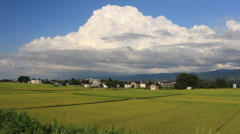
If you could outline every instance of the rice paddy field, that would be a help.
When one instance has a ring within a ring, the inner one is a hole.
[[[113,125],[116,127],[123,127],[124,129],[133,133],[154,134],[195,134],[197,130],[205,131],[207,133],[211,131],[216,131],[220,134],[233,134],[240,133],[240,89],[208,89],[186,90],[160,90],[154,91],[143,89],[131,89],[115,90],[99,89],[95,91],[94,88],[72,87],[56,87],[52,85],[40,85],[16,83],[0,83],[0,109],[13,109],[17,111],[26,111],[32,117],[37,118],[41,123],[52,122],[55,118],[58,122],[65,123],[71,123],[78,127],[92,127],[94,124],[101,128],[109,128]]]

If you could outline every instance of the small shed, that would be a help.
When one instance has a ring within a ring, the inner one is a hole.
[[[90,87],[90,84],[84,84],[84,87]]]
[[[106,86],[104,82],[103,84],[103,88],[108,88],[107,84]]]
[[[57,82],[56,81],[55,86],[62,86],[62,84]]]

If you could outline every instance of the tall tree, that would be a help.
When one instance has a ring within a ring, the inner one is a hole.
[[[111,88],[113,86],[113,82],[111,81],[108,81],[104,84],[108,87],[108,91],[110,87]]]
[[[113,80],[109,77],[108,81],[112,82]]]
[[[219,78],[217,78],[216,83],[218,88],[228,88],[229,87],[227,82],[223,79]]]
[[[71,80],[71,85],[76,85],[77,83],[77,82],[73,77]]]
[[[182,73],[178,75],[176,79],[176,83],[174,87],[174,88],[179,89],[187,89],[185,88],[189,86],[194,87],[199,87],[199,77],[193,74],[183,73]]]
[[[147,85],[148,83],[148,87],[149,87],[153,84],[155,83],[152,81],[148,81]]]
[[[124,86],[124,83],[121,81],[120,80],[119,85],[121,88],[121,90]]]
[[[82,83],[85,84],[89,84],[90,83],[89,80],[82,80]]]
[[[30,82],[30,80],[29,76],[20,76],[18,79],[19,82],[24,83],[22,82],[27,83],[29,80]]]

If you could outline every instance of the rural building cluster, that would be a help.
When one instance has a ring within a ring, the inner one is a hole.
[[[83,80],[77,80],[76,79],[77,83],[82,83],[79,85],[88,88],[93,87],[110,88],[114,87],[115,88],[150,88],[152,90],[157,90],[161,88],[159,87],[169,87],[173,88],[175,83],[176,82],[161,83],[160,81],[154,82],[149,82],[131,81],[123,81],[125,82],[114,80],[116,81],[108,80],[104,80],[89,78],[90,79],[85,79],[83,83]],[[57,86],[59,86],[59,83],[56,83]],[[72,83],[68,83],[67,85],[71,84]],[[111,79],[110,77],[109,79]],[[112,84],[109,84],[110,83]]]
[[[110,89],[135,88],[144,88],[152,90],[167,89],[187,89],[189,90],[199,88],[212,88],[210,89],[219,88],[235,88],[239,87],[240,83],[240,82],[230,81],[226,81],[225,79],[219,78],[218,78],[214,81],[204,81],[194,74],[182,73],[178,75],[177,75],[176,79],[173,83],[173,81],[167,81],[163,80],[159,81],[126,81],[112,80],[111,78],[105,79],[97,79],[91,78],[80,80],[78,80],[73,78],[70,80],[63,80],[55,79],[51,80],[45,79],[36,79],[32,78],[31,80],[29,76],[20,76],[16,82],[22,83],[37,84],[52,84],[56,86],[79,86],[89,88],[105,88]],[[11,80],[1,80],[4,82],[11,82]]]

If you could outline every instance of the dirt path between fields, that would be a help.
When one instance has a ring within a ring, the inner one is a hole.
[[[216,132],[223,128],[233,117],[239,113],[240,113],[240,109],[239,109],[235,112],[227,119],[222,123],[220,123],[222,124],[215,129]]]
[[[92,104],[105,103],[116,102],[120,101],[124,101],[136,99],[150,99],[154,98],[167,97],[172,96],[183,95],[181,94],[177,94],[173,95],[159,96],[149,97],[145,97],[129,98],[124,98],[124,97],[121,99],[117,100],[101,101],[96,102],[80,103],[69,104],[55,105],[47,106],[31,107],[26,108],[14,109],[13,107],[13,110],[19,110],[32,109],[45,108],[60,107],[69,106],[84,105]],[[104,97],[114,97],[112,96],[101,96]],[[83,95],[82,93],[81,95]]]

